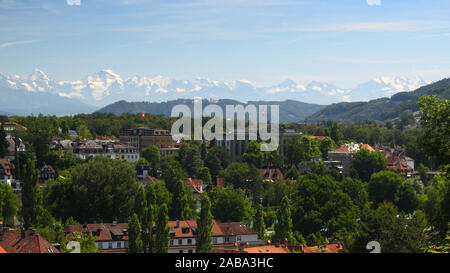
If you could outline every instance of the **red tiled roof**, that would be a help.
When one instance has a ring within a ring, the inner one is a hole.
[[[109,241],[113,240],[112,230],[120,230],[123,234],[120,240],[128,240],[128,234],[127,236],[128,227],[128,223],[118,223],[113,225],[112,223],[105,223],[101,224],[87,224],[84,228],[84,225],[70,225],[66,233],[66,240],[73,238],[75,232],[80,233],[88,233],[92,234],[96,237],[96,241],[100,242],[101,241]],[[116,241],[117,239],[113,239]]]
[[[259,169],[260,174],[261,178],[266,179],[283,179],[283,175],[280,169]]]
[[[201,179],[195,179],[189,178],[184,182],[193,188],[197,193],[202,194],[203,194],[204,191],[202,190],[203,182]]]
[[[52,245],[39,234],[28,231],[23,233],[15,230],[9,229],[10,230],[5,230],[0,238],[0,243],[3,248],[9,253],[59,253],[59,250]]]
[[[218,223],[219,226],[222,230],[224,234],[228,236],[237,235],[256,234],[257,234],[257,232],[241,222],[231,222],[229,223]]]
[[[5,250],[4,250],[0,245],[0,254],[3,253],[9,253]]]

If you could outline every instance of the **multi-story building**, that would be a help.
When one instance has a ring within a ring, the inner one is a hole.
[[[370,151],[375,151],[371,146],[367,144],[357,143],[348,143],[350,144],[345,144],[343,145],[339,148],[333,151],[329,151],[328,153],[328,157],[329,161],[337,161],[341,162],[342,166],[342,170],[345,175],[349,175],[350,173],[351,163],[353,159],[354,154],[360,150],[361,149],[366,149]]]
[[[78,233],[91,234],[95,237],[95,243],[98,249],[102,251],[114,253],[125,253],[128,247],[128,223],[121,223],[114,222],[110,223],[91,224],[79,225],[69,225],[66,229],[66,239],[69,243]]]
[[[84,159],[97,156],[104,156],[113,159],[119,159],[130,162],[137,162],[140,156],[138,150],[134,147],[115,142],[88,141],[85,141],[74,145],[74,156]]]
[[[6,159],[0,159],[0,183],[3,183],[12,186],[12,183],[14,183],[14,173],[15,167],[13,163]]]
[[[131,146],[138,150],[140,154],[144,148],[151,145],[154,145],[158,147],[158,149],[176,148],[176,143],[173,139],[171,134],[169,130],[157,129],[153,129],[149,128],[139,127],[139,128],[123,130],[120,134],[120,142],[126,145]],[[172,150],[166,150],[162,155],[164,156],[174,151]]]
[[[213,234],[212,244],[214,249],[233,249],[236,243],[243,243],[252,246],[259,246],[265,243],[259,238],[257,232],[241,222],[221,223],[213,220],[212,234]],[[196,246],[197,224],[195,220],[188,220],[186,221],[169,221],[170,230],[169,253],[196,253]]]
[[[44,163],[44,165],[39,171],[39,183],[42,184],[46,183],[48,179],[55,179],[58,177],[57,173],[53,167]]]
[[[69,225],[66,230],[66,241],[71,241],[79,233],[91,234],[95,236],[95,242],[97,247],[104,252],[123,253],[127,251],[128,247],[128,223],[114,223],[87,224],[83,225]],[[220,223],[213,220],[212,234],[213,234],[212,244],[214,249],[233,249],[236,243],[243,243],[249,246],[259,246],[265,243],[258,238],[258,233],[241,222],[225,223]],[[169,248],[168,253],[196,253],[196,239],[198,230],[196,220],[189,220],[179,221],[169,221],[170,233]]]
[[[0,121],[0,126],[4,126],[3,127],[6,132],[7,137],[8,136],[12,136],[14,131],[17,129],[27,131],[27,128],[15,122],[7,122],[1,123]]]

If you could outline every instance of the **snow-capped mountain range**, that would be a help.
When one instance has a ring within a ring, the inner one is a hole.
[[[297,83],[292,80],[286,80],[276,86],[262,87],[257,87],[249,81],[243,80],[237,80],[233,82],[223,82],[202,78],[198,78],[191,80],[179,80],[161,76],[152,77],[142,77],[138,76],[123,78],[118,74],[108,69],[89,75],[83,79],[76,81],[58,81],[51,78],[43,71],[36,69],[33,73],[27,76],[7,75],[0,72],[0,94],[2,87],[15,90],[24,90],[35,93],[47,93],[70,99],[75,99],[92,106],[101,107],[119,100],[160,102],[181,98],[192,98],[197,97],[217,99],[233,99],[244,102],[251,100],[283,100],[290,99],[310,103],[325,105],[345,101],[366,101],[382,97],[389,97],[400,91],[411,91],[430,83],[419,78],[398,77],[394,78],[382,77],[358,85],[354,88],[349,89],[339,88],[332,84],[314,81],[305,86]]]

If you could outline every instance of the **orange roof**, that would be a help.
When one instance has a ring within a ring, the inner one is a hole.
[[[0,245],[0,253],[7,253],[6,249],[5,251]]]
[[[335,253],[342,252],[343,250],[343,245],[341,244],[339,244],[335,243],[337,244],[332,244],[321,246],[302,247],[302,252],[305,253]]]
[[[195,179],[189,178],[184,182],[193,188],[197,193],[201,194],[205,191],[202,190],[203,182],[201,179]]]
[[[318,139],[322,140],[326,138],[326,136],[309,136],[310,139]]]
[[[243,252],[248,253],[289,253],[289,249],[287,247],[279,246],[278,247],[274,245],[267,245],[269,246],[250,247],[244,249]]]

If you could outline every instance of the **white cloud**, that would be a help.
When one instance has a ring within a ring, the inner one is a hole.
[[[74,6],[75,5],[80,6],[81,4],[81,0],[66,0],[68,5],[70,6]]]
[[[381,0],[366,0],[367,4],[370,6],[381,6]]]
[[[24,44],[34,43],[38,41],[39,40],[25,40],[27,41],[22,41],[8,42],[0,44],[0,49],[8,47],[17,45]]]

